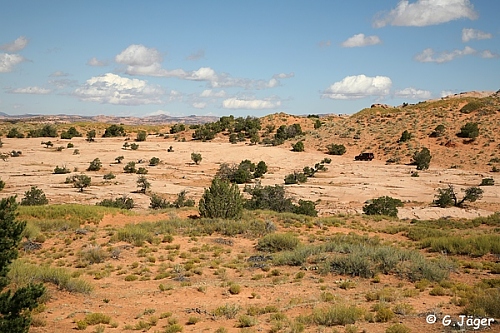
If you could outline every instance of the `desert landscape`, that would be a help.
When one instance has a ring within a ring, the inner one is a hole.
[[[12,263],[9,276],[13,290],[32,282],[43,282],[47,289],[39,306],[34,309],[30,332],[332,332],[452,332],[460,315],[491,319],[488,325],[466,326],[465,331],[484,330],[499,333],[500,283],[500,187],[496,182],[500,164],[500,92],[471,92],[415,104],[396,106],[374,105],[352,115],[291,116],[280,112],[259,118],[238,119],[227,117],[198,124],[170,123],[111,119],[111,123],[59,117],[2,118],[0,124],[2,160],[0,178],[5,184],[0,198],[16,197],[19,203],[33,187],[42,191],[49,203],[41,205],[18,205],[17,219],[28,222],[19,247],[19,258]],[[236,170],[243,160],[265,163],[267,172],[237,185],[245,201],[253,198],[249,188],[281,186],[292,203],[311,202],[315,213],[245,208],[237,218],[204,217],[197,206],[225,165]],[[436,202],[439,192],[452,185],[460,201],[471,187],[482,191],[472,200],[442,208]],[[368,213],[366,207],[382,196],[401,200],[396,216]],[[57,131],[57,137],[25,137],[46,125]],[[306,173],[305,167],[316,170],[296,184],[285,184],[285,177]],[[132,206],[125,209],[102,204],[119,198],[133,200]],[[419,167],[416,156],[426,147],[432,154],[427,166]],[[374,160],[358,162],[354,157],[363,152],[373,152]],[[123,135],[104,137],[111,126],[122,127]],[[174,205],[182,192],[195,205]],[[89,183],[78,187],[75,176],[90,176]],[[80,134],[67,140],[60,136],[72,128]],[[461,130],[468,124],[476,124],[477,134]],[[259,122],[258,130],[236,125]],[[435,325],[425,323],[429,315],[437,317]],[[452,317],[452,324],[443,325],[447,315]],[[23,137],[12,137],[14,127]],[[164,204],[153,207],[154,197]],[[205,137],[201,129],[214,132]],[[280,129],[289,136],[280,139]],[[333,152],[342,145],[343,153]],[[89,141],[89,131],[96,131]]]

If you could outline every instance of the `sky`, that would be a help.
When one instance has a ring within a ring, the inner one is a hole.
[[[11,115],[32,114],[54,114],[135,116],[166,115],[174,116],[209,115],[261,116],[278,112],[300,115],[311,114],[352,114],[375,103],[394,105],[417,102],[466,91],[497,91],[500,87],[500,0],[351,0],[302,1],[290,0],[220,0],[134,1],[0,0],[0,111]]]

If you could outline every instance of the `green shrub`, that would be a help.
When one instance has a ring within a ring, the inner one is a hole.
[[[341,144],[330,144],[328,145],[327,146],[328,154],[333,155],[341,155],[345,154],[346,150],[345,146]]]
[[[445,133],[445,126],[441,124],[439,125],[437,125],[433,132],[429,135],[432,137],[442,137]]]
[[[456,135],[463,138],[474,139],[478,137],[479,135],[479,128],[477,123],[472,122],[468,122],[468,123],[461,127],[460,132]]]
[[[108,173],[103,176],[104,181],[105,180],[109,180],[114,179],[117,177],[111,172]]]
[[[298,184],[303,183],[307,181],[307,176],[302,172],[295,172],[291,174],[286,175],[284,181],[286,185],[293,184]]]
[[[146,141],[147,135],[146,131],[141,131],[143,130],[139,131],[138,132],[136,137],[136,141],[140,142],[145,141]]]
[[[137,174],[141,174],[144,175],[148,173],[148,170],[147,169],[143,167],[139,167],[136,172]]]
[[[243,198],[237,186],[226,181],[217,178],[213,178],[210,188],[206,189],[205,190],[203,195],[199,202],[199,209],[201,217],[233,219],[241,216],[243,208]]]
[[[257,244],[256,249],[260,251],[271,252],[276,252],[296,249],[299,245],[300,241],[295,235],[288,233],[275,233],[266,235],[259,239]]]
[[[153,194],[150,198],[150,206],[148,206],[152,209],[163,209],[170,208],[171,206],[170,202],[156,194]]]
[[[256,326],[257,322],[256,318],[247,315],[243,315],[238,318],[238,322],[237,326],[241,328],[248,327]]]
[[[134,207],[134,203],[133,199],[125,196],[124,196],[113,199],[105,199],[97,203],[96,205],[107,207],[111,207],[123,209],[131,209]]]
[[[297,152],[303,152],[304,150],[304,145],[303,141],[298,141],[298,142],[292,145],[292,151]]]
[[[468,114],[475,111],[480,109],[481,108],[485,105],[484,102],[480,101],[471,101],[462,107],[460,110],[461,113]]]
[[[397,217],[398,210],[397,207],[402,207],[403,205],[402,201],[388,196],[384,196],[376,199],[371,200],[371,202],[367,204],[363,207],[363,212],[368,215],[385,215],[390,216]]]
[[[224,305],[219,307],[215,309],[214,314],[215,316],[222,317],[222,316],[226,318],[227,319],[231,319],[235,318],[238,313],[241,309],[240,305],[234,304],[226,304]]]
[[[336,304],[332,306],[327,308],[318,308],[314,309],[312,315],[309,317],[312,322],[318,325],[328,326],[329,327],[337,325],[342,325],[353,324],[360,319],[363,313],[363,310],[353,305],[350,306],[342,304]]]
[[[392,325],[386,329],[385,333],[411,333],[411,329],[404,325],[405,324],[398,323]]]
[[[233,295],[239,294],[241,291],[241,286],[237,284],[231,284],[229,288],[229,293]]]
[[[35,186],[31,186],[30,190],[26,191],[23,198],[22,199],[20,204],[24,206],[33,206],[44,205],[48,204],[48,200],[45,195],[43,191]]]
[[[397,141],[401,143],[404,142],[409,141],[412,137],[411,133],[409,133],[406,129],[402,134],[399,140]]]
[[[104,137],[114,137],[125,136],[126,134],[124,129],[123,126],[119,126],[115,124],[112,125],[108,127],[107,127],[103,136]]]
[[[483,178],[480,185],[478,186],[493,186],[494,184],[494,179],[492,178]]]
[[[67,166],[63,166],[61,169],[59,166],[55,166],[57,167],[54,170],[54,174],[66,174],[71,172],[70,170],[65,167]]]
[[[195,152],[191,153],[191,159],[197,166],[202,161],[202,157],[200,153],[193,153]]]
[[[152,166],[156,166],[160,163],[160,159],[156,157],[152,157],[149,162],[149,165]]]
[[[496,288],[486,289],[486,290],[474,293],[468,303],[463,312],[467,315],[477,316],[484,317],[489,317],[500,318],[500,307],[497,305],[500,304],[500,289]]]
[[[151,186],[150,182],[148,181],[146,177],[142,175],[143,176],[139,176],[136,182],[137,184],[139,194],[140,193],[146,193],[146,192]]]
[[[136,173],[137,171],[137,169],[135,167],[136,163],[132,161],[130,162],[128,162],[123,169],[125,173]]]
[[[429,148],[423,147],[420,151],[416,152],[413,156],[413,161],[412,163],[417,166],[417,170],[425,170],[429,168],[430,162],[432,158]]]
[[[102,165],[102,164],[99,158],[95,158],[90,164],[88,168],[87,167],[87,171],[99,171],[101,169]]]
[[[0,179],[0,191],[4,189],[5,185],[5,182],[4,181]]]
[[[133,144],[130,144],[130,148],[133,150],[137,150],[139,147],[139,145],[135,143],[131,143]]]

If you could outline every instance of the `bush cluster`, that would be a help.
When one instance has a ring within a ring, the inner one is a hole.
[[[221,179],[231,182],[231,183],[242,184],[250,182],[253,179],[262,177],[267,172],[268,168],[264,161],[259,161],[257,165],[249,160],[242,160],[239,165],[234,164],[230,165],[226,163],[222,163],[217,172],[215,177]]]
[[[126,196],[122,196],[114,199],[105,199],[97,203],[98,206],[111,207],[130,210],[134,207],[134,203],[133,199]]]
[[[115,124],[112,125],[106,128],[105,132],[103,135],[103,137],[119,137],[127,135],[123,126],[119,126]]]
[[[77,131],[75,127],[71,126],[67,131],[62,131],[61,134],[61,139],[71,139],[74,137],[80,137],[83,135]]]
[[[404,206],[401,200],[397,199],[387,196],[383,196],[372,200],[363,207],[363,212],[368,215],[384,215],[388,216],[397,217],[398,209],[396,208]]]
[[[196,204],[194,200],[190,199],[186,196],[187,192],[184,190],[177,195],[177,199],[172,203],[163,198],[156,194],[153,194],[150,199],[150,208],[153,209],[180,208],[183,207],[192,207]]]
[[[328,154],[333,155],[341,155],[345,154],[346,150],[345,146],[341,144],[330,144],[328,145],[327,146]]]

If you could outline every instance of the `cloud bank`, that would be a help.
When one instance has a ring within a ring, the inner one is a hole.
[[[392,84],[391,78],[384,76],[369,77],[364,75],[359,75],[355,76],[348,76],[340,81],[336,82],[322,92],[322,98],[341,99],[345,100],[350,99],[358,99],[373,96],[381,97],[389,94]]]
[[[398,26],[415,26],[420,27],[440,24],[454,20],[466,18],[472,20],[477,19],[478,15],[469,0],[421,0],[411,3],[407,0],[401,0],[396,7],[387,13],[379,14],[373,22],[373,27],[380,28],[387,25]]]
[[[223,108],[228,109],[249,109],[253,110],[270,109],[274,109],[281,106],[281,101],[275,101],[256,99],[240,99],[233,97],[235,98],[230,98],[223,101]]]
[[[476,50],[470,47],[466,46],[463,50],[444,51],[436,55],[435,51],[431,47],[424,50],[419,54],[416,55],[414,59],[419,62],[427,63],[425,62],[443,63],[451,61],[458,57],[463,57],[461,56],[476,54],[477,52]]]

